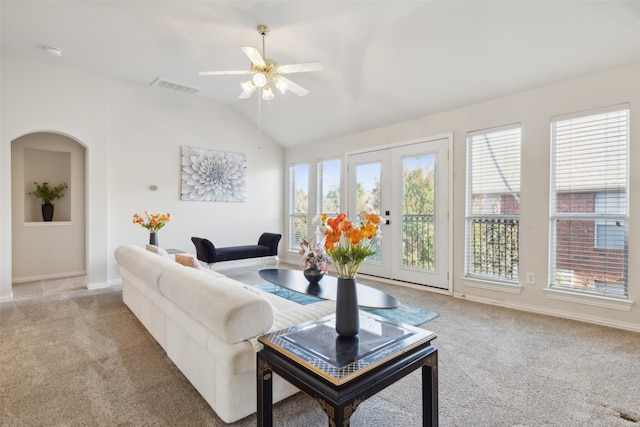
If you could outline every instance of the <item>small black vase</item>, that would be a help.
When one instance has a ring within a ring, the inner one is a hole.
[[[356,282],[355,278],[338,278],[337,288],[336,309],[336,331],[341,337],[350,338],[355,337],[359,332],[359,316],[357,296]]]
[[[54,206],[51,202],[46,202],[41,205],[43,220],[44,221],[48,221],[46,222],[52,221],[54,212]]]
[[[316,284],[321,280],[324,275],[324,274],[319,268],[315,267],[309,267],[303,271],[303,273],[305,277],[311,285],[315,285]]]
[[[153,232],[151,232],[150,235],[149,244],[151,245],[158,246],[158,242],[157,233]]]

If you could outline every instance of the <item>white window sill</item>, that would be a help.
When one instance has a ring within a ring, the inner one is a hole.
[[[484,280],[477,278],[467,277],[463,277],[463,284],[466,286],[488,290],[516,294],[520,294],[522,287],[521,285],[514,283],[495,281]]]
[[[561,301],[587,305],[592,306],[629,312],[633,304],[633,301],[604,296],[567,291],[549,288],[544,288],[547,298]]]

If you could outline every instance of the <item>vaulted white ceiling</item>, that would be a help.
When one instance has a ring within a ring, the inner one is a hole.
[[[2,52],[83,69],[146,87],[157,77],[200,89],[196,95],[229,106],[257,126],[260,119],[262,132],[285,147],[332,138],[411,119],[618,66],[640,62],[640,1],[365,1],[130,1],[49,1],[0,0]],[[238,100],[244,75],[202,77],[198,71],[248,69],[249,62],[239,46],[252,46],[261,50],[261,39],[255,28],[259,23],[271,26],[266,39],[266,56],[282,64],[322,61],[325,71],[287,75],[290,79],[311,91],[306,97],[277,93],[269,106],[254,93],[250,99]],[[62,57],[47,56],[44,47],[51,44],[63,50]]]

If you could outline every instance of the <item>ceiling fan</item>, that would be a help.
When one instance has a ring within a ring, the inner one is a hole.
[[[283,94],[289,91],[300,97],[307,95],[309,91],[283,76],[285,74],[323,70],[323,65],[319,62],[313,62],[284,65],[280,66],[272,59],[267,58],[265,54],[265,36],[271,29],[265,25],[257,25],[257,31],[262,37],[262,54],[256,49],[252,47],[242,46],[241,49],[251,61],[251,70],[223,71],[208,71],[198,72],[202,76],[244,74],[248,75],[253,74],[252,78],[245,82],[241,83],[242,92],[239,97],[241,99],[249,98],[257,88],[261,88],[263,100],[269,101],[274,98],[274,93],[272,87],[273,85]]]

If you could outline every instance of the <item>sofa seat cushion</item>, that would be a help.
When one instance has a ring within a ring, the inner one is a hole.
[[[273,312],[271,304],[263,297],[242,287],[240,283],[228,278],[218,278],[211,281],[211,275],[195,269],[180,266],[176,263],[179,269],[170,269],[161,275],[159,282],[160,292],[179,307],[218,336],[228,343],[237,343],[264,333],[270,329],[273,324]]]

